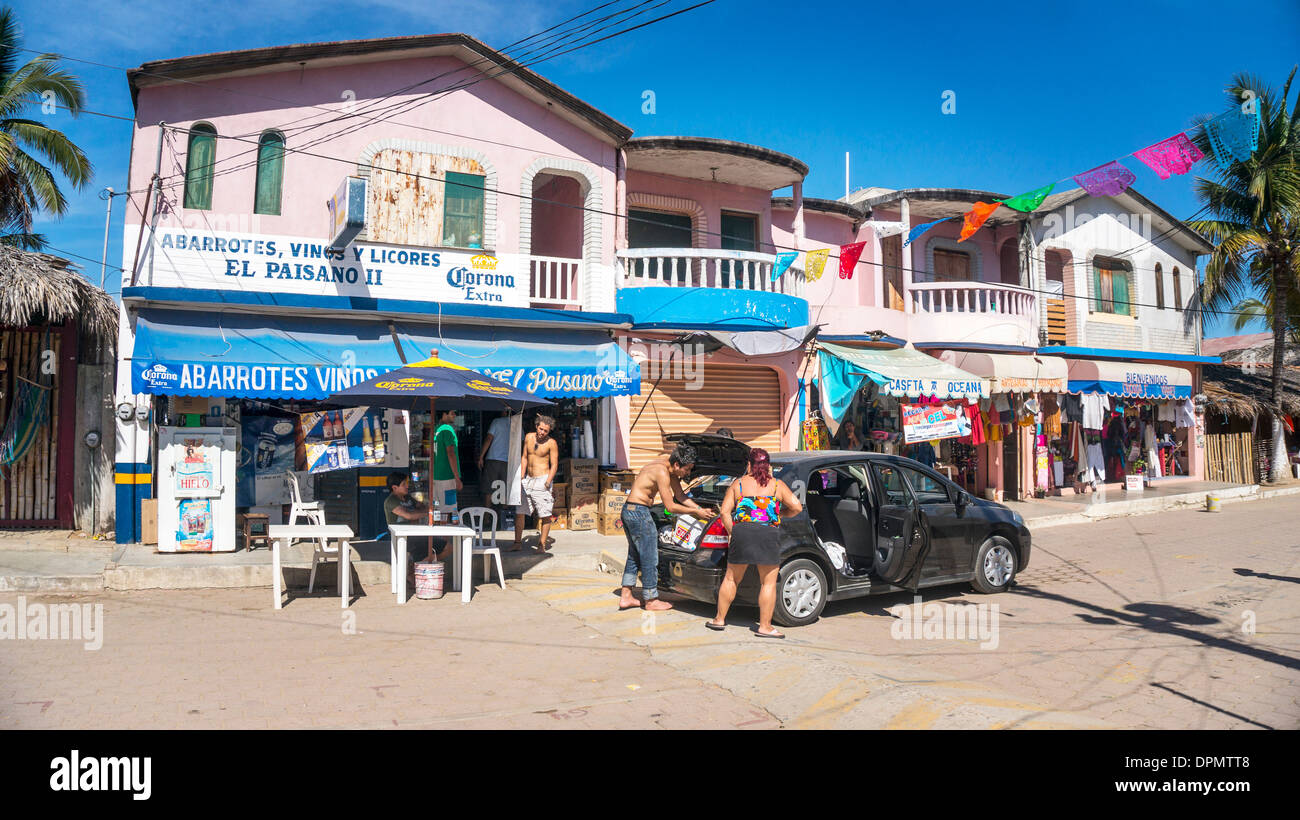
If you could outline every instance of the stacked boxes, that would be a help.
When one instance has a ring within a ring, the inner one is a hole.
[[[624,531],[621,514],[631,488],[633,473],[628,470],[602,470],[600,476],[599,487],[597,531],[603,535],[620,535]]]
[[[594,459],[563,459],[560,464],[566,480],[567,529],[576,530],[586,530],[595,529],[598,523],[597,504],[597,476],[598,462]]]

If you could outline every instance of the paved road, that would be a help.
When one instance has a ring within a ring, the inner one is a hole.
[[[983,597],[957,586],[925,592],[922,604],[998,604],[996,648],[980,649],[980,640],[906,637],[915,621],[897,617],[914,600],[907,594],[830,604],[825,617],[782,642],[757,639],[747,629],[751,611],[736,610],[732,628],[720,635],[702,628],[711,608],[687,602],[658,617],[615,610],[617,576],[579,573],[512,580],[507,590],[483,585],[468,607],[454,597],[397,606],[384,588],[373,588],[351,608],[356,623],[348,625],[330,591],[271,610],[269,590],[159,591],[25,599],[29,602],[104,604],[104,647],[87,652],[79,641],[0,641],[0,725],[19,727],[609,727],[866,728],[987,727],[1300,728],[1300,501],[1284,499],[1230,505],[1218,515],[1189,510],[1042,530],[1032,563],[1012,593]],[[19,596],[0,593],[0,604],[15,604]]]

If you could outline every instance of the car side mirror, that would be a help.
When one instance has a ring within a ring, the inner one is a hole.
[[[968,492],[959,489],[956,495],[955,504],[959,510],[964,508],[971,503],[972,499]]]

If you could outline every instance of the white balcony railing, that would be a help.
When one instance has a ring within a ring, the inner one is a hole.
[[[580,284],[582,264],[582,259],[535,256],[529,256],[530,278],[530,301],[535,304],[567,306],[581,306]]]
[[[909,312],[919,314],[977,314],[1014,316],[1036,323],[1037,315],[1037,297],[1033,292],[1014,286],[983,282],[957,282],[913,283],[908,286],[907,301]]]
[[[701,287],[742,289],[778,293],[802,298],[804,290],[803,270],[791,266],[776,283],[770,280],[775,258],[770,254],[730,250],[679,248],[644,248],[619,251],[617,257],[619,287],[635,287],[659,285],[674,287]]]

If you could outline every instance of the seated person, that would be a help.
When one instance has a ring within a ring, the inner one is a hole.
[[[405,472],[395,471],[389,475],[387,482],[390,492],[384,503],[385,522],[390,525],[403,523],[420,524],[427,522],[428,507],[423,505],[417,507],[410,495],[410,478]],[[412,561],[411,571],[413,572],[413,562],[423,559],[428,562],[435,561],[435,552],[432,538],[424,536],[408,538],[407,547]],[[446,541],[442,541],[443,545],[436,554],[437,560],[441,560],[446,550]]]

